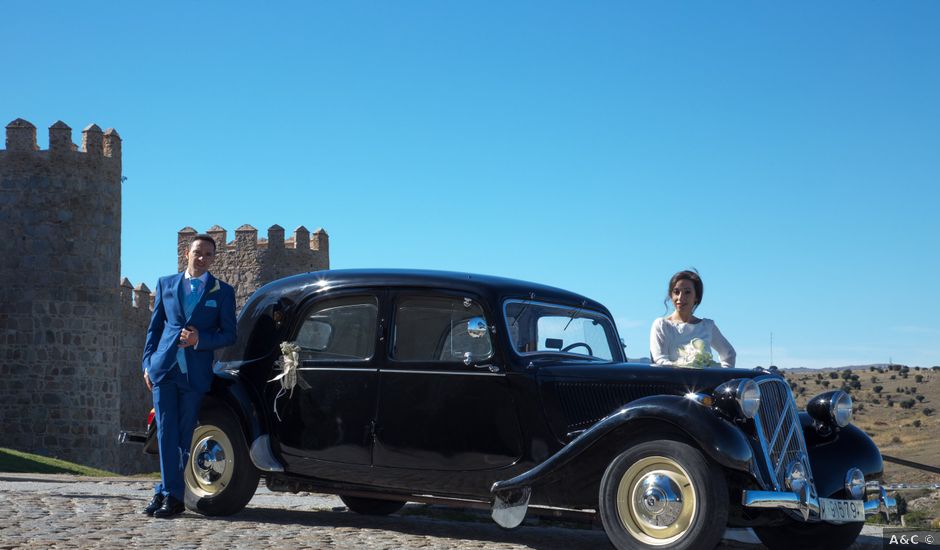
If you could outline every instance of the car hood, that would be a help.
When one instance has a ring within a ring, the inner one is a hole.
[[[603,363],[586,363],[544,364],[538,367],[537,376],[540,396],[548,423],[558,439],[566,443],[574,436],[634,400],[653,395],[684,395],[690,392],[710,392],[719,385],[729,380],[767,375],[766,371],[715,368],[701,369],[655,366],[633,363]]]

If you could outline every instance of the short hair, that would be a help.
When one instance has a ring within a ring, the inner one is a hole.
[[[667,306],[670,302],[673,289],[679,281],[686,280],[691,281],[696,293],[696,301],[693,307],[693,311],[701,303],[704,292],[704,288],[702,280],[697,270],[693,268],[690,270],[684,270],[676,273],[671,277],[667,291],[666,298],[664,302]]]
[[[213,247],[213,252],[217,251],[217,246],[215,241],[209,234],[202,233],[195,236],[190,244],[190,250],[193,243],[197,241],[205,241],[211,243]]]

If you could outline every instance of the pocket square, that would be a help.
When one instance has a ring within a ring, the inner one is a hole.
[[[214,300],[208,300],[205,302],[205,306],[208,307],[217,307],[217,302]]]

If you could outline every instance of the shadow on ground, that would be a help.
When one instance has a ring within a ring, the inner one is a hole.
[[[233,523],[241,522],[277,525],[300,525],[327,529],[340,528],[371,529],[391,531],[405,535],[470,540],[486,543],[520,544],[539,550],[612,548],[603,531],[584,527],[574,528],[547,526],[529,527],[525,526],[512,530],[507,530],[487,521],[468,521],[462,515],[459,521],[450,520],[435,513],[435,517],[420,515],[366,516],[344,511],[288,510],[280,508],[264,508],[252,507],[232,516],[224,517],[204,518],[209,520]]]

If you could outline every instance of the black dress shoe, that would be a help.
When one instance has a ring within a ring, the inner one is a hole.
[[[156,518],[170,518],[180,514],[185,510],[184,503],[177,499],[171,495],[170,495],[165,498],[161,507],[154,512],[153,516]]]
[[[153,516],[156,511],[161,508],[164,502],[164,495],[161,493],[156,493],[148,505],[142,512],[149,516]]]

